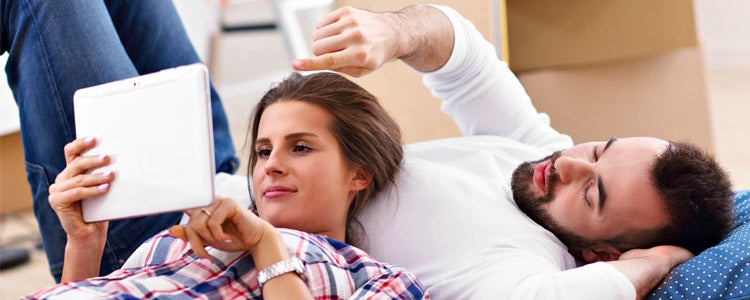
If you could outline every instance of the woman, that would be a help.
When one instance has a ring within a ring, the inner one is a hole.
[[[307,298],[342,298],[384,295],[390,298],[428,298],[412,274],[403,269],[378,263],[361,250],[340,241],[356,241],[362,233],[356,226],[355,216],[364,203],[393,180],[403,157],[398,126],[371,94],[336,73],[317,73],[309,76],[293,75],[269,91],[257,105],[250,140],[254,150],[249,164],[258,216],[230,199],[219,198],[209,207],[186,212],[192,217],[186,226],[176,226],[151,240],[146,247],[152,250],[141,268],[119,270],[105,277],[64,284],[40,291],[29,298],[40,298],[59,295],[87,297],[97,294],[115,298],[196,297]],[[98,260],[90,258],[92,253],[101,254],[106,236],[107,222],[84,224],[80,212],[80,199],[105,194],[115,177],[112,173],[96,175],[86,174],[88,170],[106,165],[110,158],[80,156],[84,151],[94,146],[94,139],[78,139],[67,145],[65,151],[68,165],[50,188],[50,202],[60,218],[68,236],[63,281],[84,279],[98,274]]]

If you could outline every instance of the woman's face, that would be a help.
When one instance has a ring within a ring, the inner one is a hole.
[[[355,194],[366,187],[367,182],[361,180],[354,169],[347,166],[336,138],[328,128],[332,115],[321,107],[311,103],[293,100],[277,102],[266,108],[261,117],[254,149],[257,155],[257,162],[253,171],[253,184],[258,212],[261,217],[277,227],[288,228],[324,235],[340,240],[345,240],[346,224],[346,217],[349,205]]]

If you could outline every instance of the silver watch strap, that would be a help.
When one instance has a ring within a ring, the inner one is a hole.
[[[303,261],[296,257],[292,257],[292,258],[278,262],[262,270],[258,273],[257,278],[260,288],[269,280],[286,273],[293,272],[297,273],[304,281],[306,281],[305,270],[305,265]]]

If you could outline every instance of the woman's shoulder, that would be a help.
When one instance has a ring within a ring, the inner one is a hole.
[[[379,295],[386,292],[390,295],[401,295],[407,299],[425,297],[424,287],[417,280],[415,275],[402,267],[380,262],[361,249],[341,241],[324,236],[288,229],[279,229],[289,252],[304,261],[307,269],[308,279],[308,286],[314,291],[316,286],[328,288],[336,287],[338,295],[345,295],[353,292],[357,295]],[[325,274],[325,276],[309,276],[312,274]]]

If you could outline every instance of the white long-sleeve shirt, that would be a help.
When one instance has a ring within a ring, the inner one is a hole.
[[[547,115],[538,113],[520,83],[503,62],[497,59],[493,46],[484,40],[472,24],[450,8],[438,7],[451,19],[455,33],[454,49],[448,62],[440,70],[424,74],[424,83],[438,97],[443,99],[442,110],[453,117],[465,137],[422,142],[406,146],[403,168],[396,180],[397,186],[380,194],[369,202],[359,218],[366,231],[365,250],[379,260],[404,266],[413,271],[435,299],[635,299],[635,289],[625,276],[609,264],[596,263],[577,268],[566,247],[553,234],[534,222],[518,209],[512,198],[510,178],[513,171],[521,162],[540,159],[555,151],[572,147],[572,139],[552,129]]]

